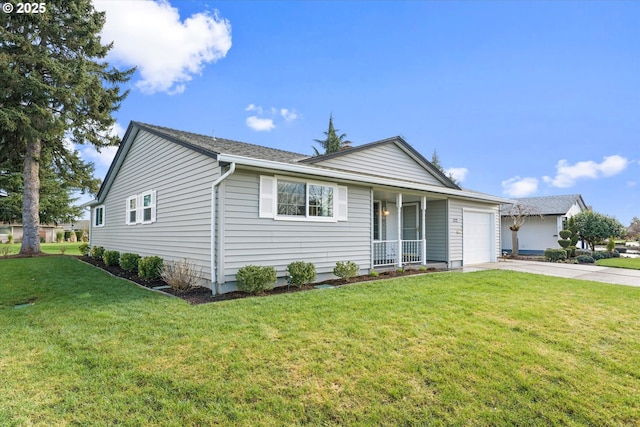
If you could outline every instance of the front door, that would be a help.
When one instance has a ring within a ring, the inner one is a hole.
[[[402,240],[419,240],[419,224],[418,205],[412,203],[403,205],[402,214]]]

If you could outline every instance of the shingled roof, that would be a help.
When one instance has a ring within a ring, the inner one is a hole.
[[[585,209],[586,205],[580,194],[573,194],[571,195],[545,196],[539,197],[521,198],[513,199],[519,204],[534,208],[536,214],[547,215],[565,215],[575,203],[581,203]],[[501,206],[501,210],[504,212],[508,212],[514,206],[511,204],[506,204]]]
[[[214,154],[226,154],[286,163],[295,163],[310,156],[308,155],[277,149],[221,138],[209,136],[138,122],[133,122],[140,128],[154,134],[182,145],[187,145],[198,150]]]

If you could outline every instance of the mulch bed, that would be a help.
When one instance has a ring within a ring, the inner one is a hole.
[[[385,279],[432,272],[443,271],[429,267],[425,272],[418,269],[407,269],[402,272],[395,271],[395,270],[380,272],[379,276],[375,277],[368,275],[357,276],[352,278],[348,281],[338,278],[301,286],[300,287],[290,286],[280,286],[256,295],[251,294],[241,291],[234,291],[218,295],[213,295],[211,289],[202,287],[194,288],[190,290],[182,292],[178,292],[170,288],[162,289],[161,292],[178,297],[194,305],[215,302],[251,297],[261,297],[280,294],[298,292],[316,289],[315,286],[320,285],[324,285],[339,286],[361,282]],[[168,286],[163,280],[146,280],[138,277],[136,273],[129,272],[124,270],[118,266],[106,266],[102,260],[98,260],[87,256],[79,256],[78,259],[102,269],[108,272],[114,276],[123,278],[129,280],[147,288],[151,289],[162,286]]]

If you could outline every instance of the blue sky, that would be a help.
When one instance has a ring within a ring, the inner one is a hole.
[[[119,67],[138,66],[138,70],[129,84],[131,93],[116,115],[118,126],[113,130],[121,134],[131,120],[311,154],[314,139],[323,137],[331,113],[337,127],[355,146],[400,134],[429,160],[436,149],[444,167],[454,172],[465,188],[507,197],[525,197],[579,193],[596,211],[617,217],[626,226],[640,211],[640,2],[626,1],[494,1],[371,1],[180,1],[160,2],[140,1],[95,1],[96,8],[108,12],[102,39],[116,43],[108,60]],[[104,177],[114,150],[97,153],[85,147],[80,149],[85,158],[96,163],[97,176]]]

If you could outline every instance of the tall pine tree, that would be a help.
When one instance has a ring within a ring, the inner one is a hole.
[[[112,44],[103,44],[99,35],[105,21],[105,14],[94,9],[91,0],[48,0],[35,14],[0,13],[0,81],[3,87],[0,93],[0,163],[9,162],[22,164],[23,190],[22,220],[24,233],[20,254],[40,253],[39,234],[40,212],[40,163],[47,160],[54,164],[63,180],[78,181],[80,188],[91,190],[95,182],[90,176],[91,165],[84,164],[75,151],[70,150],[64,145],[65,138],[76,144],[91,144],[98,148],[118,144],[118,139],[109,133],[114,121],[112,116],[128,93],[120,91],[120,85],[128,81],[134,70],[120,71],[109,66],[104,60]]]
[[[344,139],[346,138],[346,134],[344,133],[338,136],[337,134],[338,130],[335,129],[332,120],[332,114],[330,115],[329,126],[328,131],[324,132],[326,137],[324,140],[316,139],[314,141],[321,145],[324,150],[323,154],[315,147],[313,147],[315,156],[336,152],[340,150],[344,147],[346,142]]]

